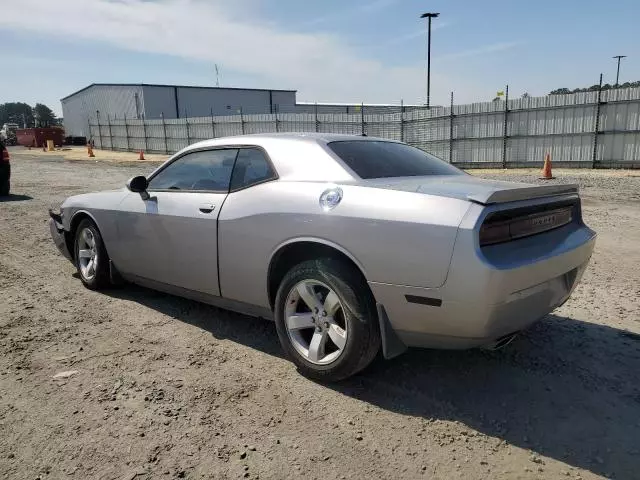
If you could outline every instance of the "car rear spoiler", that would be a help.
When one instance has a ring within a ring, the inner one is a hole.
[[[524,186],[515,188],[497,189],[490,191],[471,194],[467,196],[470,201],[484,205],[504,203],[553,196],[574,194],[578,193],[579,187],[577,184],[569,184],[565,185],[558,185]]]

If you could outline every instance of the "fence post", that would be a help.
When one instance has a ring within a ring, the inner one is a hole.
[[[276,132],[279,132],[279,128],[278,111],[278,107],[279,106],[275,105],[275,124]]]
[[[503,135],[503,141],[502,164],[502,168],[505,169],[507,168],[507,160],[506,156],[507,152],[508,131],[508,115],[509,87],[510,86],[506,85],[505,98],[504,120]]]
[[[113,143],[113,139],[110,121],[110,116],[108,113],[107,117],[108,133],[110,141],[110,148],[113,152],[114,148]]]
[[[96,110],[96,114],[98,127],[99,138],[100,144],[100,149],[104,148],[103,147],[102,140],[101,128],[100,121],[100,114],[99,110]]]
[[[599,85],[597,96],[596,106],[595,113],[595,121],[593,141],[592,162],[592,168],[596,168],[597,158],[598,137],[599,131],[600,120],[601,104],[602,86],[603,76],[601,72],[600,76]]]
[[[143,121],[142,127],[143,126],[144,145],[144,150],[145,152],[148,151],[147,133],[146,130],[146,119],[143,115],[142,119]]]
[[[210,112],[211,118],[212,136],[212,138],[216,138],[216,133],[214,117],[213,113],[213,109],[212,107]]]
[[[320,122],[319,123],[318,112],[318,106],[316,101],[314,109],[315,117],[315,131],[318,132],[319,132]]]
[[[364,103],[361,103],[361,134],[362,136],[366,136],[365,128],[364,111]]]
[[[191,144],[190,137],[190,132],[188,118],[185,116],[186,133],[187,146]]]
[[[130,151],[130,144],[128,128],[126,117],[126,113],[124,116],[125,135],[126,139],[126,147],[127,151]]]
[[[453,111],[454,105],[454,93],[452,90],[450,97],[450,127],[449,150],[449,163],[453,164],[453,156],[454,128],[454,115]]]
[[[90,145],[93,139],[92,127],[90,122],[90,118],[87,118],[88,129],[87,136],[87,143]]]
[[[163,137],[165,148],[165,154],[169,154],[168,147],[168,142],[166,130],[166,125],[165,121],[164,114],[165,113],[161,112],[161,116],[163,129]]]
[[[404,124],[404,104],[403,99],[401,99],[400,110],[401,115],[400,116],[400,139],[403,143],[405,139]]]
[[[245,133],[245,125],[243,113],[243,109],[244,108],[240,107],[241,126],[241,131],[243,136]]]

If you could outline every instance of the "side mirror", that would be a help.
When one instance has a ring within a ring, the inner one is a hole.
[[[133,192],[140,193],[146,192],[148,185],[147,180],[145,176],[137,176],[132,178],[127,181],[126,186],[129,190]]]
[[[148,182],[145,176],[136,176],[127,181],[126,186],[131,192],[139,193],[143,200],[146,200],[150,198],[147,192]]]

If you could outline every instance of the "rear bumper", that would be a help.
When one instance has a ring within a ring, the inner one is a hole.
[[[65,231],[62,225],[62,221],[59,214],[49,211],[50,216],[49,225],[52,238],[56,246],[62,255],[70,261],[73,262],[71,254],[66,241]]]
[[[501,255],[502,264],[488,262],[491,251],[479,255],[477,250],[463,238],[456,246],[448,278],[443,287],[429,289],[370,282],[376,301],[385,306],[391,325],[398,336],[407,346],[461,349],[493,344],[499,338],[523,330],[561,305],[567,300],[580,280],[594,249],[596,234],[584,225],[574,225],[548,235],[548,245],[562,245],[544,256],[531,255],[533,251],[544,250],[545,244],[534,238],[520,241],[511,259],[508,255]],[[535,260],[515,262],[515,254],[524,252]]]

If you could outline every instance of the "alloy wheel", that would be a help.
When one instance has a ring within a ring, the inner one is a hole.
[[[85,280],[91,281],[95,277],[98,263],[98,256],[95,236],[91,229],[85,227],[81,232],[78,241],[78,260],[81,274]]]
[[[285,323],[288,336],[297,352],[309,362],[319,365],[328,365],[337,360],[344,351],[348,335],[344,309],[337,294],[325,284],[316,280],[303,280],[294,286],[290,291],[286,299],[285,316]]]

